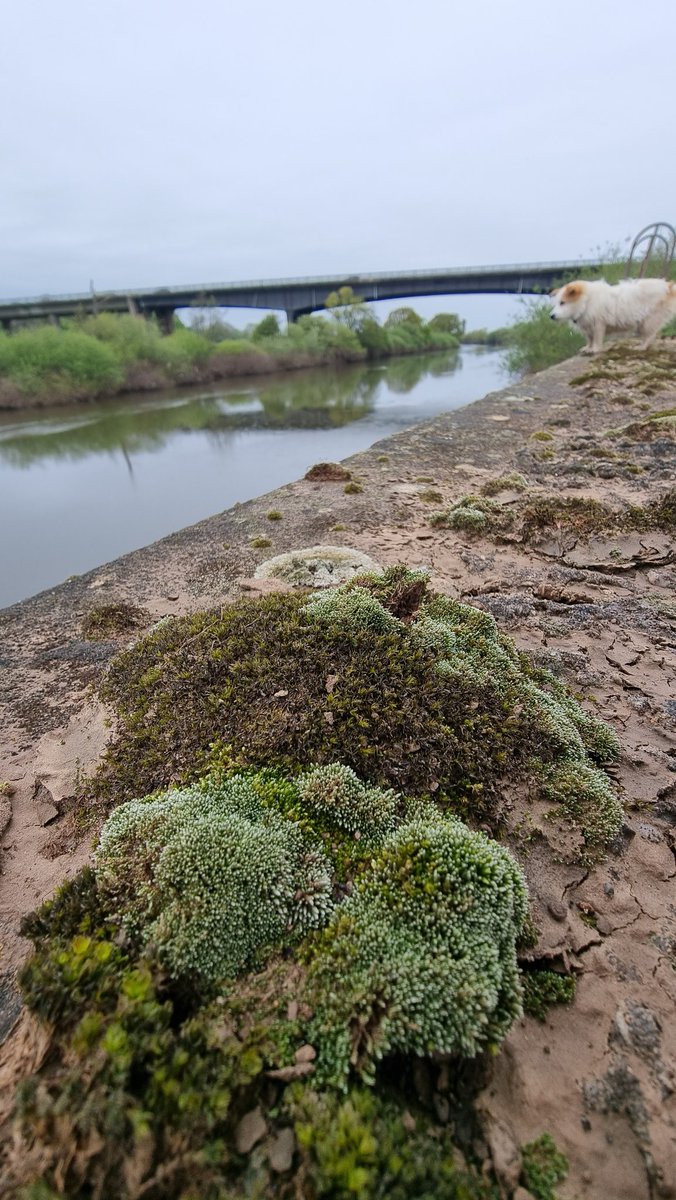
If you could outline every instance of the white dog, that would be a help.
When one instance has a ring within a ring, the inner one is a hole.
[[[574,281],[552,292],[553,309],[550,317],[555,320],[567,320],[576,326],[587,337],[587,344],[581,353],[595,354],[601,351],[606,332],[637,331],[642,338],[641,349],[649,347],[662,329],[676,313],[676,284],[662,279],[649,278],[638,280],[627,280],[612,286],[604,281]]]

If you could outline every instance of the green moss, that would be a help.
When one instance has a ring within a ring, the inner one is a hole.
[[[427,489],[418,493],[418,499],[425,503],[439,503],[443,501],[443,497],[442,493],[434,489]]]
[[[494,1200],[498,1192],[486,1178],[462,1168],[454,1162],[454,1147],[448,1131],[433,1127],[425,1115],[412,1116],[392,1099],[382,1098],[368,1089],[356,1086],[343,1098],[309,1089],[297,1089],[288,1101],[302,1164],[303,1200],[465,1200]]]
[[[351,479],[351,472],[340,463],[328,462],[320,462],[312,466],[306,473],[304,478],[309,481],[344,481]]]
[[[522,1147],[522,1166],[521,1181],[537,1200],[556,1200],[555,1185],[565,1179],[569,1166],[567,1158],[558,1150],[554,1141],[550,1134],[544,1133],[537,1139]]]
[[[530,970],[521,973],[524,1012],[542,1022],[546,1021],[549,1007],[556,1004],[572,1004],[576,994],[576,980],[574,975],[563,975],[547,970]]]
[[[94,778],[88,782],[80,806],[99,808],[194,779],[214,768],[275,767],[296,773],[300,764],[345,763],[364,781],[414,796],[435,795],[461,813],[481,817],[491,813],[503,780],[530,782],[534,773],[561,761],[587,763],[589,752],[604,762],[615,741],[604,725],[589,717],[551,678],[537,674],[485,612],[431,593],[427,573],[398,567],[379,575],[363,573],[342,587],[311,596],[275,595],[255,601],[241,600],[210,613],[200,613],[163,624],[115,659],[102,686],[102,696],[116,706],[119,730]]]
[[[251,539],[251,547],[258,549],[266,548],[272,545],[272,543],[270,539],[266,537],[261,535],[262,536],[257,536]]]
[[[552,435],[545,431],[537,431],[530,435],[532,439],[541,442],[549,442],[554,440]]]
[[[83,637],[89,640],[104,640],[136,629],[149,622],[147,611],[127,603],[121,602],[97,605],[91,608],[83,620],[81,628]]]
[[[338,909],[311,949],[308,996],[315,1013],[314,1030],[320,1046],[320,1077],[341,1085],[351,1069],[366,1080],[373,1080],[377,1062],[390,1053],[426,1055],[432,1052],[473,1056],[483,1047],[498,1045],[521,1010],[515,943],[527,913],[526,884],[512,857],[494,843],[450,818],[415,819],[391,835],[358,882],[353,895]]]
[[[522,492],[526,490],[528,485],[526,478],[520,472],[512,472],[505,475],[489,480],[482,486],[481,491],[482,495],[491,497],[503,491],[508,490]]]
[[[265,1071],[291,1059],[300,1039],[300,1026],[280,1015],[272,996],[288,985],[288,969],[278,963],[230,996],[226,1010],[223,997],[198,1012],[186,1010],[186,999],[168,997],[162,976],[145,960],[135,963],[119,950],[108,952],[108,943],[92,941],[86,952],[76,943],[59,949],[67,1013],[51,1036],[50,1050],[43,1069],[20,1084],[14,1130],[17,1146],[31,1147],[32,1153],[17,1153],[13,1166],[17,1185],[30,1186],[39,1171],[40,1183],[76,1200],[98,1195],[132,1200],[143,1180],[150,1180],[157,1171],[162,1181],[162,1195],[173,1200],[189,1195],[227,1195],[239,1172],[234,1144],[237,1121],[262,1095],[266,1082]],[[99,988],[85,996],[79,986],[70,992],[72,978],[79,979],[80,960],[90,957],[98,964]],[[50,958],[42,952],[33,968],[36,976],[43,965],[48,979]]]
[[[355,494],[363,492],[363,486],[356,482],[352,481],[344,485],[343,490],[345,494]]]
[[[266,515],[268,520],[273,521],[278,521],[283,519],[283,514],[278,510],[269,510]]]
[[[110,912],[118,915],[129,935],[153,946],[174,980],[193,976],[201,986],[236,974],[293,935],[323,924],[332,908],[330,865],[319,846],[306,842],[298,826],[264,807],[250,782],[239,775],[228,779],[211,781],[201,789],[174,791],[117,806],[102,830],[96,865],[98,885]]]
[[[571,529],[581,533],[588,533],[607,528],[613,523],[613,508],[592,498],[577,497],[540,496],[526,501],[519,513],[522,524],[522,536],[528,541],[544,529],[557,528]]]
[[[496,532],[509,528],[512,520],[510,511],[502,505],[489,498],[470,494],[463,497],[444,512],[433,512],[428,519],[433,526],[441,526],[469,533]]]
[[[581,831],[586,843],[585,857],[587,861],[592,861],[601,855],[603,848],[620,830],[623,820],[623,810],[607,776],[600,770],[580,762],[563,762],[547,769],[543,777],[542,790],[544,797],[557,805],[556,813]]]

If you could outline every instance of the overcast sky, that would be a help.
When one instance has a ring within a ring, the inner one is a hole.
[[[0,296],[15,296],[87,290],[91,278],[98,289],[289,276],[575,258],[624,239],[655,218],[676,222],[676,156],[673,150],[676,11],[674,0],[351,0],[197,0],[61,0],[7,0],[3,10],[0,52],[0,154]],[[489,317],[516,303],[436,300],[428,304]]]

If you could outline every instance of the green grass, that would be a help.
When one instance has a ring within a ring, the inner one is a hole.
[[[511,328],[510,344],[506,358],[508,368],[512,373],[521,374],[543,370],[578,353],[586,339],[565,322],[551,320],[551,306],[546,300],[526,301],[527,316]]]
[[[82,315],[55,325],[32,325],[9,334],[0,332],[0,389],[6,406],[19,407],[23,404],[91,400],[118,392],[211,381],[227,377],[439,350],[458,350],[458,338],[434,321],[427,323],[415,314],[391,328],[382,327],[367,309],[367,317],[351,326],[338,316],[304,316],[282,332],[275,317],[268,317],[242,334],[215,317],[188,328],[176,320],[173,332],[165,337],[155,320],[126,314]]]

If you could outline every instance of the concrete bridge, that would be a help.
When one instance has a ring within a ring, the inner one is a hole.
[[[166,330],[171,328],[173,315],[177,309],[205,306],[283,310],[291,322],[302,314],[322,309],[328,294],[344,286],[351,286],[356,295],[368,301],[465,294],[535,294],[547,291],[564,276],[577,273],[580,269],[598,266],[597,262],[577,261],[430,270],[313,277],[109,291],[0,301],[0,325],[8,330],[13,322],[32,319],[55,320],[85,312],[127,312],[156,317]]]

